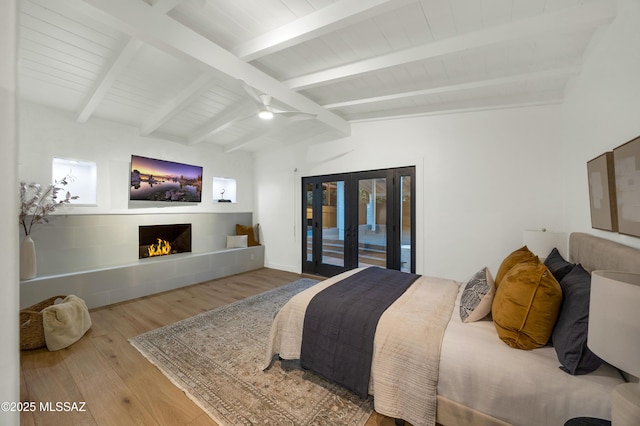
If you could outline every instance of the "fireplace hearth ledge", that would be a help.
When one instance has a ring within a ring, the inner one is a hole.
[[[192,252],[139,259],[127,264],[47,276],[37,277],[31,280],[21,281],[20,290],[20,305],[21,309],[39,302],[52,296],[74,294],[84,299],[89,308],[95,308],[129,300],[240,273],[246,272],[264,267],[264,245],[244,248],[235,248],[203,253]]]

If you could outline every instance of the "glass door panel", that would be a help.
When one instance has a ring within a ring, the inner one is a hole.
[[[349,255],[346,248],[349,237],[346,232],[345,179],[341,176],[333,175],[303,178],[302,186],[303,190],[303,254],[303,273],[319,274],[325,276],[332,276],[351,268],[350,264]]]
[[[308,263],[313,261],[313,221],[314,217],[313,212],[313,189],[314,185],[311,183],[307,183],[304,187],[306,192],[304,192],[306,201],[305,210],[305,233],[303,237],[305,250],[305,259]]]
[[[344,181],[322,182],[322,240],[321,244],[322,250],[322,264],[345,267],[345,230]]]
[[[387,178],[367,178],[369,179],[358,179],[358,267],[371,266],[376,266],[387,267]]]
[[[412,265],[412,217],[412,207],[412,195],[411,191],[412,185],[412,181],[411,176],[401,176],[400,193],[400,227],[401,231],[400,236],[400,270],[404,272],[410,272],[413,270]]]

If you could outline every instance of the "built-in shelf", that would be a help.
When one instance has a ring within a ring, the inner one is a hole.
[[[38,277],[20,282],[20,301],[21,309],[56,295],[65,295],[73,294],[83,299],[90,309],[203,282],[264,267],[264,245],[244,248],[226,249],[204,253],[186,253],[142,259],[123,265],[103,267],[90,270]]]
[[[69,203],[80,206],[97,206],[97,167],[96,162],[73,159],[52,158],[52,181],[59,181],[69,175],[68,183],[64,187],[64,192],[68,191],[74,196],[78,196],[78,199],[72,200]]]
[[[231,178],[219,177],[213,177],[213,201],[220,203],[236,203],[236,190],[237,186],[236,179]]]

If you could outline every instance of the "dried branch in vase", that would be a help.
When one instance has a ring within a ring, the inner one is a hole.
[[[20,183],[20,195],[21,209],[19,215],[19,223],[26,235],[30,235],[34,225],[48,223],[47,216],[55,212],[57,208],[74,200],[80,198],[77,196],[72,196],[70,192],[66,191],[63,199],[58,192],[63,191],[63,187],[74,180],[70,174],[60,180],[48,185],[43,188],[39,183]]]

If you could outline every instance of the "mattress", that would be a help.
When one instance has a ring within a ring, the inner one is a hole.
[[[462,287],[442,342],[437,390],[439,404],[441,399],[455,406],[469,407],[480,416],[484,414],[507,423],[521,426],[562,425],[570,418],[583,416],[611,419],[611,394],[616,385],[625,382],[617,369],[605,363],[597,370],[587,375],[573,376],[561,370],[554,348],[549,346],[528,351],[511,348],[499,339],[493,323],[490,319],[464,324],[459,317],[459,304]],[[437,419],[445,424],[468,424],[463,408],[458,407],[458,419]]]

